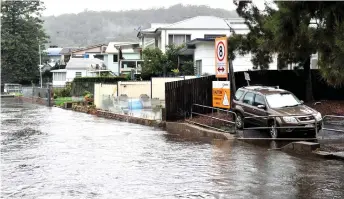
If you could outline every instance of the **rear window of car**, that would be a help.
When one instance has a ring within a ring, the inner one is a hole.
[[[235,95],[235,100],[239,100],[242,96],[244,93],[244,91],[242,90],[237,90],[236,94]]]

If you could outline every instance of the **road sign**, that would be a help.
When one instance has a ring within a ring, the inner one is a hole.
[[[213,107],[224,108],[229,109],[230,107],[230,81],[213,81],[212,84],[212,90],[213,96],[212,94],[213,103]]]
[[[215,39],[215,73],[217,78],[228,78],[228,68],[227,43],[227,37],[219,37]]]

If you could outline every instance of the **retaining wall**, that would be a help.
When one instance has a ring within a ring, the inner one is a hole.
[[[198,126],[186,123],[170,122],[166,122],[166,129],[169,133],[173,134],[177,134],[181,136],[181,137],[194,138],[209,138],[213,139],[230,140],[235,139],[233,135],[226,133],[219,132],[208,129],[203,128]]]

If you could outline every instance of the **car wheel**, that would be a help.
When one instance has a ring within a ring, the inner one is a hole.
[[[279,132],[277,128],[276,129],[277,125],[273,122],[272,121],[269,125],[270,129],[269,127],[269,133],[271,137],[271,138],[275,139],[279,137]]]
[[[243,129],[244,123],[244,119],[242,114],[241,113],[237,113],[235,124],[236,124],[237,129]]]

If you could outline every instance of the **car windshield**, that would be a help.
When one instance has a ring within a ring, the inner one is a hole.
[[[299,100],[293,95],[289,93],[280,93],[278,94],[274,94],[268,95],[267,94],[266,99],[270,107],[273,108],[291,107],[300,105],[301,104]]]

